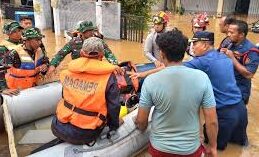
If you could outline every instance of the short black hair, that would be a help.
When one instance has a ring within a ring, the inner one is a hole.
[[[183,60],[188,43],[188,40],[186,36],[184,36],[182,32],[176,28],[175,28],[172,30],[161,34],[156,38],[156,42],[159,48],[165,55],[168,61],[172,62],[170,61],[178,62]]]
[[[238,32],[240,33],[244,33],[245,38],[248,33],[248,26],[247,22],[240,20],[236,20],[232,23],[230,24],[233,25],[237,25],[238,27]]]
[[[228,23],[228,25],[233,23],[236,19],[233,15],[227,15],[224,21],[224,24],[227,25]]]
[[[32,18],[28,16],[21,16],[20,18],[20,22],[25,20],[29,20],[32,21]]]

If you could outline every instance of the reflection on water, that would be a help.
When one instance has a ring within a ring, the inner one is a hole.
[[[259,109],[259,96],[259,72],[257,72],[253,79],[252,95],[248,107],[249,123],[248,127],[249,147],[245,148],[235,145],[229,144],[226,150],[222,152],[218,152],[220,157],[259,157],[259,126],[255,125],[259,122],[259,114],[257,113]],[[119,61],[126,61],[130,60],[136,63],[140,63],[147,62],[143,54],[143,44],[139,43],[117,40],[119,41],[109,40],[105,40],[113,52],[117,57]],[[45,44],[47,52],[49,57],[52,58],[55,53],[66,43],[66,39],[62,36],[55,36],[50,30],[46,30],[42,32],[46,37],[42,40]],[[176,27],[183,31],[183,32],[187,37],[191,37],[192,33],[190,25],[191,16],[172,16],[170,22],[169,27]],[[219,21],[218,19],[211,17],[210,20],[210,24],[208,30],[215,32],[215,44],[217,47],[225,35],[220,33],[218,25]],[[6,135],[2,134],[0,137],[0,155],[7,156],[6,146],[7,142]],[[251,32],[248,34],[248,38],[255,43],[259,43],[259,35]],[[61,63],[59,69],[63,69],[66,68],[68,62],[71,58],[69,54],[65,59],[65,61]],[[149,156],[145,150],[138,156]],[[248,18],[249,23],[254,22],[256,18]],[[1,30],[0,37],[0,41],[4,38]],[[244,19],[244,17],[241,18]]]

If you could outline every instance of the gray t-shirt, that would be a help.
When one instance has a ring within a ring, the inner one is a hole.
[[[211,83],[207,75],[203,72],[199,70],[193,69],[183,66],[171,66],[147,77],[144,82],[141,90],[140,107],[147,108],[155,107],[152,116],[150,140],[153,147],[158,150],[164,152],[182,155],[190,154],[195,152],[201,144],[199,137],[199,112],[200,107],[207,108],[211,108],[216,106],[215,100]]]
[[[166,32],[170,29],[166,28],[165,28],[163,32],[159,33],[158,33],[154,30],[150,33],[148,35],[145,41],[144,48],[144,54],[148,60],[152,61],[150,62],[155,62],[156,60],[161,61],[159,51],[160,51],[158,45],[157,47],[156,41],[155,41],[158,35],[164,32]]]

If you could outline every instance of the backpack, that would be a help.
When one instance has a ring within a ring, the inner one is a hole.
[[[117,82],[119,88],[120,94],[120,103],[122,106],[126,106],[129,109],[133,108],[133,110],[137,107],[136,105],[139,101],[139,97],[137,93],[139,86],[139,81],[138,79],[134,79],[134,80],[129,77],[130,75],[126,72],[137,72],[136,67],[132,62],[128,61],[124,62],[123,62],[118,65],[119,66],[124,69],[124,73],[125,74],[121,75],[116,74]]]

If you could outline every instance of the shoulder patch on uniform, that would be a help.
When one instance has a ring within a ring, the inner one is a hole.
[[[249,64],[250,62],[250,58],[248,56],[245,61],[245,64]]]

